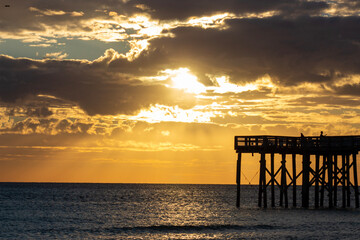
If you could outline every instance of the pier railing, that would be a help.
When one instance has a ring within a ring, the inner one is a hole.
[[[305,150],[308,152],[317,151],[338,151],[340,150],[345,151],[349,150],[353,151],[355,150],[360,151],[360,136],[316,136],[298,137],[276,136],[262,135],[260,136],[235,136],[235,150],[243,152],[257,152],[260,150],[267,152],[283,152],[300,153]]]

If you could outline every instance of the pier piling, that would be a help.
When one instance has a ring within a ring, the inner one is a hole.
[[[241,153],[238,153],[237,166],[237,173],[236,177],[237,189],[237,194],[236,205],[239,209],[240,205],[240,188],[241,180],[240,182],[241,176]]]
[[[271,207],[275,207],[275,179],[274,162],[274,153],[271,153]]]
[[[354,182],[355,198],[355,207],[358,208],[359,208],[359,190],[357,174],[357,166],[356,153],[351,154],[353,155],[353,168]]]
[[[292,177],[293,189],[293,207],[296,207],[297,204],[296,199],[297,196],[296,191],[296,185],[297,187],[296,182],[297,178],[296,175],[297,177],[296,170],[296,154],[292,154],[292,165],[293,173]]]
[[[318,208],[319,206],[319,176],[320,178],[319,170],[320,172],[319,167],[320,158],[319,154],[316,154],[315,169],[315,208]]]

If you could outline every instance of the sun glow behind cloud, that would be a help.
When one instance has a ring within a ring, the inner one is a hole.
[[[216,78],[216,82],[217,86],[212,88],[213,89],[215,93],[224,93],[231,92],[238,93],[246,91],[250,91],[258,89],[258,86],[255,84],[250,84],[242,85],[244,86],[234,84],[229,82],[228,78],[224,76]]]
[[[188,22],[189,25],[194,26],[199,26],[203,28],[208,28],[213,27],[211,28],[217,27],[215,28],[223,27],[224,25],[225,20],[234,17],[234,14],[224,13],[220,14],[219,14],[211,16],[207,16],[198,18],[192,17]]]
[[[199,95],[201,95],[209,91],[220,94],[229,93],[239,93],[247,91],[252,91],[257,90],[263,88],[268,88],[272,89],[277,87],[276,86],[267,75],[253,82],[244,84],[235,84],[230,82],[229,77],[225,76],[217,77],[210,77],[215,85],[213,86],[206,86],[198,81],[197,77],[191,73],[190,69],[186,68],[180,68],[178,69],[167,69],[161,72],[162,75],[151,78],[153,79],[164,80],[169,78],[171,80],[171,84],[167,86],[174,88],[182,89],[189,93],[193,93]]]
[[[203,93],[206,91],[206,87],[204,85],[197,81],[197,77],[191,74],[189,69],[187,68],[181,68],[174,70],[168,69],[163,71],[163,73],[168,74],[171,80],[171,87],[185,90],[186,92],[198,94]]]

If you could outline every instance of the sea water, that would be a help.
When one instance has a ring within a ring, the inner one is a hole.
[[[327,209],[275,208],[262,209],[257,207],[257,186],[241,186],[241,209],[235,208],[236,192],[236,185],[183,185],[149,184],[97,184],[45,183],[0,183],[0,239],[7,239],[240,239],[282,239],[286,238],[299,239],[359,239],[360,219],[360,211],[354,208],[346,209],[336,208],[331,210]],[[275,196],[278,205],[279,196]]]

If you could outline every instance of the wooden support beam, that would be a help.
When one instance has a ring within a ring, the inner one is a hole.
[[[310,156],[308,153],[304,153],[303,156],[303,172],[302,191],[302,207],[307,208],[309,207],[309,184],[310,160]]]
[[[236,207],[239,208],[240,206],[240,192],[241,176],[241,153],[238,153],[237,164],[237,172],[236,176],[237,190]]]
[[[334,180],[333,189],[333,203],[336,208],[337,205],[337,193],[338,177],[338,158],[336,154],[333,157],[333,182]]]
[[[351,200],[350,197],[351,192],[350,191],[350,164],[349,166],[350,162],[350,155],[348,154],[346,154],[346,185],[347,201],[347,207],[350,207]]]
[[[293,207],[296,207],[297,203],[296,202],[296,186],[297,188],[296,179],[296,154],[292,154],[292,162],[293,176],[292,174],[293,178]]]
[[[274,182],[278,185],[276,186],[280,186],[279,182],[274,178]],[[266,172],[270,175],[271,175],[271,171],[270,173],[269,171],[266,167]],[[267,186],[271,184],[271,178],[267,184]]]
[[[319,208],[319,173],[320,175],[319,170],[319,165],[320,155],[318,154],[316,155],[315,170],[315,208]]]
[[[258,202],[258,206],[260,207],[262,206],[263,192],[264,188],[263,185],[266,185],[266,182],[264,182],[265,168],[264,163],[265,157],[265,153],[261,153],[260,158],[260,162],[259,160],[260,165],[259,180],[259,191]]]
[[[271,153],[271,206],[274,207],[275,207],[275,180],[274,163],[274,153]]]
[[[358,181],[357,170],[357,166],[356,153],[353,153],[353,170],[354,182],[355,198],[355,207],[358,208],[359,208],[359,192]]]
[[[282,163],[281,161],[282,167],[282,171],[281,175],[283,194],[285,202],[285,208],[288,208],[288,202],[287,185],[287,178],[286,159],[286,154],[282,154]]]
[[[342,207],[345,208],[346,206],[346,156],[344,155],[342,155],[342,169],[341,167],[342,173],[342,180],[341,178],[342,182]]]
[[[262,178],[263,180],[262,173],[262,161],[260,158],[259,164],[260,162],[259,178],[259,183],[258,198],[258,207],[261,207],[262,205]]]
[[[283,164],[284,154],[282,154],[282,158],[281,165],[280,170],[281,168],[281,177],[280,184],[281,182],[280,187],[280,200],[279,204],[282,208],[283,204],[284,192],[284,173]]]
[[[266,168],[265,153],[261,153],[260,166],[259,183],[259,187],[258,202],[258,206],[261,207],[262,205],[262,200],[264,196],[264,208],[268,207],[267,206],[266,202],[266,179],[265,181]]]
[[[263,202],[264,208],[267,208],[267,192],[266,175],[266,162],[265,153],[262,154],[263,162]]]
[[[323,154],[322,161],[323,159],[322,164],[322,169],[321,176],[322,174],[321,178],[322,178],[321,182],[320,199],[320,207],[323,207],[324,205],[324,192],[326,180],[325,179],[327,162],[326,164],[326,156],[324,155]]]
[[[332,208],[333,206],[333,171],[332,156],[330,153],[328,156],[328,165],[327,163],[328,169],[328,194],[329,208]]]

